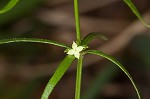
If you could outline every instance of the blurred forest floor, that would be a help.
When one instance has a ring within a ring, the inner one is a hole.
[[[150,95],[150,34],[150,30],[143,25],[133,14],[128,7],[124,4],[122,0],[79,0],[79,6],[81,21],[81,27],[82,37],[92,32],[100,32],[105,34],[109,39],[108,41],[104,41],[96,39],[90,45],[91,48],[97,49],[103,51],[108,54],[112,55],[122,62],[127,69],[133,77],[142,95],[143,99],[149,99]],[[65,49],[49,45],[33,43],[15,43],[11,44],[0,45],[0,99],[40,99],[42,92],[51,76],[57,67],[59,62],[65,55],[64,50]],[[72,41],[75,41],[75,29],[73,5],[73,0],[20,0],[20,2],[10,11],[4,14],[0,15],[0,39],[6,38],[23,37],[29,37],[44,38],[62,42],[69,44],[72,44]],[[137,99],[137,96],[132,85],[128,79],[123,72],[110,62],[101,58],[97,57],[93,55],[86,55],[84,59],[84,66],[82,80],[82,95],[81,99]],[[49,99],[74,99],[75,82],[76,70],[76,62],[74,62],[68,71],[60,81],[54,90]],[[146,21],[150,23],[150,0],[132,0],[135,4],[139,10]],[[6,4],[8,0],[1,0],[0,5],[0,9]]]

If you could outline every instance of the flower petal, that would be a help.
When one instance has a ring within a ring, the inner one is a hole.
[[[82,51],[84,47],[80,46],[79,45],[76,49],[76,51],[81,52]]]
[[[66,53],[69,55],[73,55],[75,52],[75,50],[71,49]]]
[[[76,51],[74,54],[75,57],[79,59],[80,55],[80,53]]]
[[[73,55],[77,58],[79,59],[80,55],[80,52],[86,47],[80,46],[78,46],[73,40],[72,49],[71,49],[66,53],[69,55]]]
[[[77,48],[77,44],[73,41],[72,48],[75,49]]]

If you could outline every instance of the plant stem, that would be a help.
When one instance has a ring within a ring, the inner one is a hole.
[[[81,57],[78,59],[77,69],[76,80],[76,86],[75,95],[75,99],[80,99],[80,94],[81,86],[81,82],[82,70],[82,66],[83,56],[79,56]]]
[[[82,69],[82,64],[83,56],[80,56],[80,59],[79,57],[77,67],[76,82],[75,97],[75,99],[80,99],[80,93],[81,87],[81,83]],[[80,44],[81,42],[81,38],[80,35],[81,37],[80,28],[80,24],[79,13],[78,0],[74,0],[74,8],[75,18],[76,30],[77,44]]]
[[[80,29],[80,24],[79,13],[78,0],[74,0],[74,8],[75,18],[76,30],[77,42],[79,45],[81,41],[80,34],[81,36]]]

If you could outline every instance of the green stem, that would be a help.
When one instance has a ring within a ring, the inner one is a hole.
[[[78,0],[74,0],[74,8],[75,18],[76,30],[77,42],[79,45],[81,41],[80,34],[81,36],[80,29],[80,24],[79,13]]]
[[[80,56],[79,60],[78,61],[77,68],[76,81],[76,86],[75,95],[75,99],[80,99],[81,83],[82,70],[82,66],[83,56]]]

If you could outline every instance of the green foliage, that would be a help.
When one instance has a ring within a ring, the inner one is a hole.
[[[86,36],[84,38],[81,42],[81,45],[85,46],[83,45],[87,46],[93,39],[97,37],[103,40],[108,40],[108,38],[104,35],[101,33],[97,32],[94,32],[90,33]]]
[[[68,68],[71,64],[72,62],[75,58],[76,57],[72,56],[68,55],[69,56],[66,56],[64,60],[60,63],[57,69],[51,78],[46,86],[46,87],[42,95],[41,99],[48,99],[49,95],[52,91],[54,87],[55,87],[58,82],[62,77]]]
[[[125,69],[123,65],[111,56],[104,53],[100,51],[94,50],[87,50],[85,49],[89,47],[87,46],[95,37],[99,37],[102,39],[106,40],[107,38],[103,35],[100,33],[95,32],[93,33],[88,34],[81,42],[80,23],[79,15],[78,4],[78,0],[74,0],[74,10],[75,14],[76,32],[77,39],[76,41],[79,47],[80,46],[86,46],[86,47],[80,54],[80,56],[78,60],[77,69],[76,87],[75,94],[75,99],[80,99],[81,82],[82,68],[82,61],[84,54],[88,53],[89,54],[94,54],[102,57],[107,59],[111,61],[115,64],[125,73],[132,83],[137,93],[139,99],[141,99],[141,97],[137,88],[131,76],[127,70]],[[49,96],[58,82],[62,77],[69,67],[75,58],[73,55],[67,55],[64,59],[59,65],[55,72],[49,81],[42,95],[41,99],[48,99]],[[0,44],[3,44],[17,42],[34,42],[50,44],[66,48],[66,51],[68,51],[68,49],[72,49],[65,44],[54,41],[49,40],[45,39],[31,38],[13,38],[11,39],[6,39],[0,40]],[[130,8],[137,17],[142,21],[145,26],[150,27],[143,19],[138,11],[134,5],[131,0],[123,0]],[[14,7],[18,1],[19,0],[11,0],[1,11],[0,9],[0,13],[3,13],[8,11]],[[32,1],[34,0],[30,0]]]
[[[61,43],[58,42],[45,39],[31,38],[12,38],[10,39],[4,39],[0,40],[0,44],[12,43],[19,42],[34,42],[43,43],[50,44],[62,47],[66,48],[70,48],[65,44]]]
[[[146,23],[139,12],[135,6],[132,2],[131,0],[123,0],[129,7],[136,16],[137,16],[140,21],[141,19],[141,21],[146,27],[150,27],[150,25]]]
[[[141,99],[141,97],[138,90],[134,81],[129,73],[121,63],[111,56],[106,54],[101,51],[93,50],[87,50],[86,53],[93,54],[100,56],[109,60],[115,64],[125,73],[132,83],[137,93],[139,99]]]
[[[8,4],[2,9],[0,10],[0,14],[4,13],[12,9],[19,1],[20,0],[10,0]]]
[[[13,21],[22,17],[23,17],[28,14],[29,15],[34,9],[35,11],[35,9],[39,3],[40,3],[44,0],[21,0],[15,5],[17,6],[13,7],[13,9],[8,11],[7,13],[0,14],[0,26],[4,25]]]

